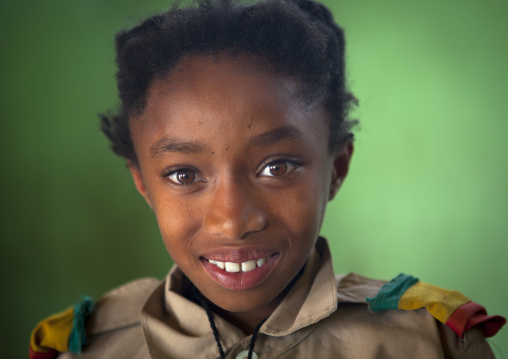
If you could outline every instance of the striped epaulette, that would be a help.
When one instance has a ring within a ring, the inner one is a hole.
[[[29,359],[53,359],[61,352],[81,353],[82,346],[86,344],[85,323],[85,318],[92,312],[94,305],[94,301],[89,297],[83,297],[82,301],[62,312],[53,315],[38,323],[32,332],[29,351]]]
[[[471,300],[459,292],[452,290],[448,290],[423,282],[411,276],[401,274],[384,285],[374,297],[366,298],[369,308],[373,312],[377,312],[390,309],[409,310],[414,310],[422,308],[426,308],[437,320],[451,328],[456,334],[462,338],[465,332],[475,326],[479,326],[486,337],[494,336],[506,322],[506,318],[499,316],[488,316],[485,308]]]

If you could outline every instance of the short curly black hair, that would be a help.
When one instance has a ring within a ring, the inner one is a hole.
[[[165,13],[150,18],[130,30],[119,32],[116,37],[117,62],[118,67],[117,78],[121,108],[116,115],[101,115],[101,129],[111,142],[111,147],[115,154],[137,163],[137,159],[129,128],[129,120],[133,115],[142,113],[145,107],[149,88],[154,80],[164,78],[184,56],[203,55],[226,53],[232,56],[245,55],[263,59],[274,73],[291,77],[296,79],[305,98],[312,101],[321,101],[329,116],[330,136],[328,140],[330,151],[336,150],[352,138],[351,129],[355,122],[348,119],[350,107],[357,104],[356,98],[346,89],[344,56],[345,42],[343,31],[334,21],[330,11],[323,5],[311,0],[266,0],[247,5],[234,0],[195,0],[192,5],[183,7],[176,3]]]

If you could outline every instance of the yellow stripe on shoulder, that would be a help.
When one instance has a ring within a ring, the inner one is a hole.
[[[72,306],[66,310],[53,315],[38,323],[32,332],[30,344],[33,351],[42,353],[50,351],[51,349],[55,349],[60,352],[64,352],[68,351],[69,338],[73,325],[74,308]]]
[[[433,316],[441,322],[446,324],[447,320],[454,311],[462,305],[471,301],[469,298],[457,291],[444,289],[424,282],[418,282],[408,289],[399,300],[398,307],[399,309],[408,310],[414,310],[425,307]]]

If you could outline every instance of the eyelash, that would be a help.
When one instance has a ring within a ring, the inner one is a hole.
[[[166,170],[162,173],[162,177],[166,178],[171,184],[175,186],[184,187],[193,185],[198,182],[202,181],[206,181],[199,173],[197,169],[191,167],[187,167],[181,166],[183,167],[173,167]],[[178,178],[172,179],[171,176],[177,176],[178,174],[184,172],[188,172],[193,174],[196,178],[190,183],[182,183],[178,181]]]
[[[282,156],[277,158],[272,158],[268,161],[263,164],[260,171],[258,172],[257,177],[264,177],[273,178],[282,177],[286,176],[290,174],[303,164],[302,160],[292,157]],[[264,171],[270,171],[270,166],[276,165],[277,164],[284,163],[287,167],[285,171],[280,176],[269,174],[263,174]]]
[[[302,160],[294,157],[280,156],[281,157],[271,158],[263,163],[260,170],[257,172],[256,177],[262,177],[273,178],[288,176],[304,163]],[[173,167],[166,170],[161,174],[163,178],[166,178],[173,186],[184,187],[191,186],[199,182],[207,182],[199,173],[197,169],[190,167],[180,166],[182,167]],[[191,183],[182,183],[178,181],[178,178],[170,178],[173,176],[178,176],[178,173],[189,172],[195,177]],[[284,172],[280,175],[264,174],[265,171],[270,171],[270,167],[279,164],[284,164],[287,166]]]

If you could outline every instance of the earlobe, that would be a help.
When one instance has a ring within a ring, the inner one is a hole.
[[[141,172],[139,166],[131,161],[132,160],[127,160],[127,164],[133,178],[134,183],[138,191],[145,199],[149,206],[153,209],[149,196],[148,196]]]
[[[333,199],[340,188],[344,180],[347,175],[349,170],[349,166],[353,152],[354,148],[353,143],[349,142],[336,152],[334,156],[333,163],[332,175],[331,179],[329,197],[329,201]]]

